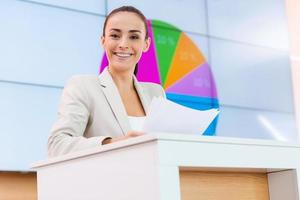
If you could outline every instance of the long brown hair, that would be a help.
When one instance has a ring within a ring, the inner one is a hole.
[[[111,11],[107,16],[104,22],[103,31],[102,35],[104,38],[105,34],[105,31],[108,19],[113,15],[120,12],[129,12],[137,14],[143,22],[145,27],[146,32],[145,39],[145,40],[148,39],[149,35],[148,31],[147,20],[143,13],[139,10],[136,8],[132,6],[124,6],[117,8]],[[138,71],[138,62],[135,67],[134,74],[137,75]]]

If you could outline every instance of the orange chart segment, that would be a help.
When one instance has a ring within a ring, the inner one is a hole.
[[[198,66],[203,64],[206,63],[205,58],[198,48],[188,37],[185,33],[182,33],[179,39],[173,60],[167,76],[167,78],[165,82],[164,87],[166,89],[188,73]]]
[[[180,37],[181,31],[179,30],[175,27],[157,20],[152,20],[152,24],[154,35],[154,41],[153,41],[155,45],[156,53],[158,57],[160,76],[162,85],[164,84],[170,67],[172,62],[173,57],[177,46],[178,41]]]

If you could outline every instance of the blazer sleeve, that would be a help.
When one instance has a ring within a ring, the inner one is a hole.
[[[48,140],[48,157],[56,156],[72,152],[102,145],[102,141],[110,137],[103,136],[99,136],[87,138],[83,136],[89,119],[90,114],[89,107],[90,103],[89,101],[89,97],[80,77],[72,77],[67,83],[63,91],[59,107],[57,119],[53,126],[51,130],[51,134]]]

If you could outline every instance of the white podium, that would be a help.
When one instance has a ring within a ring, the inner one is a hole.
[[[261,199],[282,200],[299,200],[300,160],[300,145],[273,141],[261,140],[227,138],[196,136],[190,135],[160,134],[158,135],[147,135],[107,145],[97,148],[53,158],[35,163],[32,168],[37,171],[38,185],[38,200],[45,200],[181,200],[200,200],[204,199],[209,200],[226,199],[235,200]]]

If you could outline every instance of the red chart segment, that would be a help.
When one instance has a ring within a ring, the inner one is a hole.
[[[199,66],[186,75],[169,87],[166,91],[167,93],[186,94],[184,95],[198,96],[214,98],[217,98],[217,95],[215,83],[209,66],[206,62],[205,64]]]
[[[147,52],[143,53],[143,54],[138,64],[138,73],[137,78],[139,81],[148,82],[152,82],[156,83],[161,84],[161,82],[159,72],[159,68],[157,60],[157,58],[155,50],[155,46],[152,28],[151,21],[148,21],[148,26],[149,36],[151,39],[151,43],[149,48]]]

